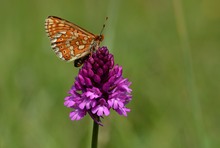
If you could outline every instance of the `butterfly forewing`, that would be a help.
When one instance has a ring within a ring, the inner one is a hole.
[[[51,42],[51,46],[54,51],[59,58],[66,61],[72,61],[83,57],[87,55],[91,52],[91,48],[93,48],[98,45],[102,39],[103,38],[96,38],[100,36],[97,36],[66,20],[54,16],[50,16],[46,19],[45,24],[45,26],[46,32]]]

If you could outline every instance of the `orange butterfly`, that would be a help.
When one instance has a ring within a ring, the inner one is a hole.
[[[97,50],[101,41],[103,41],[104,37],[102,34],[98,35],[95,35],[78,26],[77,25],[66,20],[55,16],[49,16],[45,21],[45,29],[48,36],[50,38],[51,46],[54,51],[59,58],[65,61],[74,61],[75,68],[76,67],[80,67],[83,63],[89,56],[93,51]],[[104,24],[101,32],[102,32],[105,26]]]

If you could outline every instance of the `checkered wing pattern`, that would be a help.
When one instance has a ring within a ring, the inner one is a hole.
[[[103,39],[102,35],[98,36],[91,33],[80,27],[75,24],[61,18],[53,16],[50,16],[46,19],[45,24],[45,29],[48,36],[50,38],[51,46],[54,51],[59,58],[65,61],[71,61],[85,57],[92,51],[97,49],[100,43]],[[78,61],[82,61],[84,60],[80,60]]]

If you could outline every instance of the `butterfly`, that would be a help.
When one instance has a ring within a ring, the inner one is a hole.
[[[82,28],[77,25],[66,20],[55,16],[49,16],[45,21],[45,29],[47,34],[50,39],[52,49],[53,49],[56,54],[61,60],[68,61],[74,61],[74,66],[77,67],[81,66],[85,60],[89,58],[89,56],[93,51],[97,50],[100,44],[103,40],[105,36],[100,33],[100,35],[95,35],[92,33]],[[105,26],[104,24],[101,32],[102,32]]]

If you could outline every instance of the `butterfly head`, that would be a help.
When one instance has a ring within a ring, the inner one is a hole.
[[[102,42],[104,39],[104,35],[100,34],[102,35],[98,35],[95,37],[95,41],[97,41]]]

